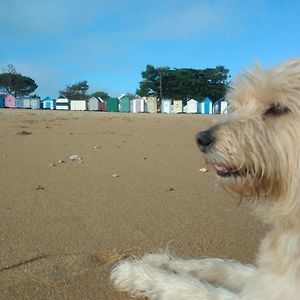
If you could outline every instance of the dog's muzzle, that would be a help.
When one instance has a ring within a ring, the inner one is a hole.
[[[204,130],[206,131],[202,131],[197,134],[196,135],[196,141],[199,148],[203,153],[207,152],[210,147],[214,144],[216,138],[211,130]]]

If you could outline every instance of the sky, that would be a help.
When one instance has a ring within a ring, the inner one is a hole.
[[[287,59],[300,55],[300,1],[296,0],[279,1],[275,0],[184,0],[58,0],[1,0],[0,36],[1,40],[0,57],[0,72],[9,64],[13,65],[20,74],[33,78],[38,85],[35,93],[42,97],[57,97],[60,89],[86,79],[90,87],[89,92],[104,91],[114,97],[126,92],[135,93],[142,79],[141,72],[145,70],[147,64],[177,68],[193,68],[197,69],[212,68],[218,65],[222,65],[229,69],[232,78],[258,61],[263,67],[271,67]]]

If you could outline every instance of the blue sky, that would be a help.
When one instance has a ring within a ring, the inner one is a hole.
[[[205,68],[223,65],[228,68],[233,78],[246,67],[250,67],[257,61],[267,68],[289,58],[298,56],[300,51],[300,2],[292,0],[286,1],[268,0],[222,0],[218,1],[186,0],[112,0],[108,1],[96,0],[1,0],[0,35],[1,39],[0,58],[0,68],[12,63],[19,73],[33,78],[39,86],[36,92],[43,98],[47,96],[56,97],[59,90],[78,81],[87,80],[90,86],[90,91],[103,90],[114,96],[127,92],[135,93],[141,79],[141,72],[145,69],[146,65],[195,68]]]

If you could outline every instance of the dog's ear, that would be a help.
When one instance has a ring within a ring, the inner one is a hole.
[[[285,62],[279,65],[269,69],[266,69],[261,66],[259,62],[256,62],[252,69],[248,69],[244,70],[244,73],[237,77],[233,82],[227,92],[226,98],[227,98],[234,108],[247,107],[252,107],[255,103],[269,108],[271,104],[278,103],[284,106],[293,108],[293,106],[297,106],[297,111],[299,111],[300,87],[300,57]]]
[[[273,76],[279,80],[280,80],[281,86],[291,91],[297,89],[299,94],[300,80],[300,57],[299,57],[287,61],[276,67],[275,67],[269,71],[272,72]]]

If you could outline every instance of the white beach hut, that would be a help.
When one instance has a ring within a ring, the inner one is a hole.
[[[199,103],[198,101],[194,99],[191,99],[187,101],[187,105],[186,112],[189,113],[199,113]]]
[[[98,97],[92,96],[94,97],[89,98],[87,102],[87,109],[90,111],[99,111],[100,109],[100,99]]]
[[[137,97],[131,100],[131,104],[130,106],[131,112],[136,113],[141,113],[145,111],[145,103],[144,99],[140,97]]]
[[[172,104],[172,100],[170,99],[162,99],[161,104],[161,113],[170,114],[171,112]]]
[[[87,110],[87,100],[75,99],[71,99],[70,102],[70,110],[79,111],[83,111]]]
[[[224,98],[222,98],[220,99],[213,104],[213,113],[218,114],[225,114],[227,113],[228,101]]]

